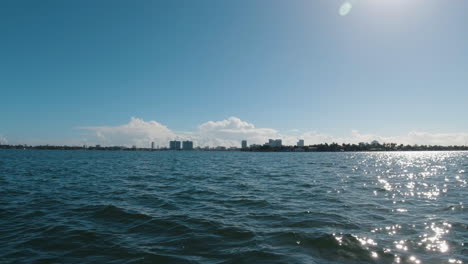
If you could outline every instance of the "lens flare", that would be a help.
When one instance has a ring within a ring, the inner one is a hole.
[[[341,16],[345,16],[349,14],[352,8],[352,4],[348,1],[344,3],[340,6],[339,13]]]

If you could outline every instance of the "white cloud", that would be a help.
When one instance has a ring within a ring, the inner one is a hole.
[[[141,147],[148,147],[152,141],[161,146],[166,146],[170,140],[177,138],[177,135],[167,127],[155,121],[151,121],[147,122],[141,119],[132,117],[129,123],[119,126],[109,126],[87,127],[81,127],[81,129],[92,131],[94,134],[86,141],[90,144],[115,145],[121,145],[128,146],[135,145]]]
[[[298,135],[296,136],[286,135],[282,136],[287,140],[283,140],[285,144],[294,145],[297,143],[298,139],[304,139],[306,145],[325,143],[325,142],[329,143],[334,142],[339,142],[343,141],[339,138],[326,134],[321,133],[314,131],[309,131],[311,132],[306,132]]]
[[[265,142],[270,138],[279,138],[279,134],[276,130],[267,128],[257,128],[252,124],[241,120],[235,117],[231,117],[225,120],[219,121],[209,121],[200,125],[196,131],[192,132],[178,132],[170,130],[169,128],[155,121],[145,121],[141,119],[132,117],[128,124],[117,126],[81,127],[81,129],[87,130],[92,132],[86,141],[88,144],[117,145],[145,147],[150,145],[150,142],[154,141],[156,145],[162,146],[168,146],[168,141],[176,139],[179,140],[193,140],[196,146],[239,146],[241,140],[247,139],[250,144],[255,143],[261,144]]]
[[[395,136],[381,136],[372,134],[368,134],[362,133],[356,130],[352,130],[350,137],[344,137],[340,138],[326,135],[317,134],[321,136],[312,137],[311,143],[317,143],[315,139],[319,139],[319,142],[326,142],[349,143],[369,142],[376,140],[382,143],[387,143],[408,144],[412,145],[416,144],[421,145],[465,145],[468,140],[468,133],[439,133],[417,132],[410,132],[405,135]]]
[[[0,136],[0,145],[4,144],[8,144],[8,140],[4,137],[1,135]]]
[[[256,128],[253,124],[243,121],[236,117],[232,117],[221,121],[209,121],[200,125],[197,133],[199,137],[199,140],[202,145],[215,146],[221,145],[226,146],[239,146],[241,140],[247,139],[250,144],[254,143],[258,144],[263,143],[269,139],[267,138],[276,138],[280,136],[276,130],[268,128]]]
[[[352,130],[348,136],[339,137],[314,131],[301,132],[297,130],[290,130],[283,134],[274,129],[268,128],[257,128],[252,124],[235,117],[230,117],[227,119],[219,121],[209,121],[202,124],[194,132],[179,132],[173,131],[166,126],[154,121],[145,121],[141,119],[132,117],[128,124],[117,126],[108,126],[86,127],[80,128],[92,132],[86,136],[86,144],[118,145],[148,147],[153,140],[157,146],[168,146],[168,141],[175,139],[180,140],[190,140],[194,141],[195,146],[240,146],[241,140],[247,140],[249,144],[262,144],[270,138],[281,138],[284,144],[291,145],[295,145],[298,139],[304,139],[306,144],[313,144],[337,142],[338,143],[350,143],[369,142],[376,140],[380,142],[404,144],[449,145],[466,145],[468,138],[468,133],[444,133],[410,132],[406,135],[394,136],[382,136],[371,134],[362,133],[356,130]]]
[[[395,137],[395,142],[399,142],[406,144],[433,145],[466,145],[468,142],[468,133],[439,133],[417,132],[409,132],[406,136],[400,137]]]

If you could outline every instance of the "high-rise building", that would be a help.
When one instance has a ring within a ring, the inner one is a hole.
[[[275,147],[281,147],[282,145],[282,140],[280,139],[275,139],[277,140],[271,139],[269,139],[269,142],[265,144],[266,146]]]
[[[181,146],[181,142],[179,141],[170,141],[169,144],[169,149],[172,150],[180,150]]]
[[[154,142],[151,142],[151,150],[154,150],[154,144],[155,146]]]
[[[276,139],[275,142],[275,146],[277,147],[281,147],[282,145],[282,140],[280,139]]]
[[[182,149],[185,150],[193,150],[193,142],[191,141],[183,141],[182,144]]]
[[[298,143],[297,141],[297,146],[300,147],[304,147],[305,146],[304,141],[303,139],[299,139]]]
[[[247,140],[242,140],[241,145],[241,146],[243,149],[247,148]]]

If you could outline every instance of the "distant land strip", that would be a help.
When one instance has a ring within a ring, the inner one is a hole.
[[[275,147],[264,145],[257,145],[245,148],[229,147],[217,146],[219,147],[197,147],[189,151],[231,151],[254,152],[358,152],[381,151],[468,151],[468,146],[460,146],[454,145],[450,146],[430,145],[408,145],[392,143],[374,144],[365,143],[353,144],[324,143],[301,147],[297,146],[285,146]],[[98,145],[94,146],[68,146],[40,145],[34,146],[17,144],[19,145],[0,145],[0,149],[20,149],[43,150],[84,150],[115,151],[187,151],[185,150],[171,150],[165,147],[161,148],[143,148],[119,146],[102,146]]]

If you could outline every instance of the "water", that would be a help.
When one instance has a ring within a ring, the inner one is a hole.
[[[468,152],[350,153],[251,153],[229,152],[123,152],[75,151],[0,150],[0,263],[468,263],[468,217],[467,211]]]

